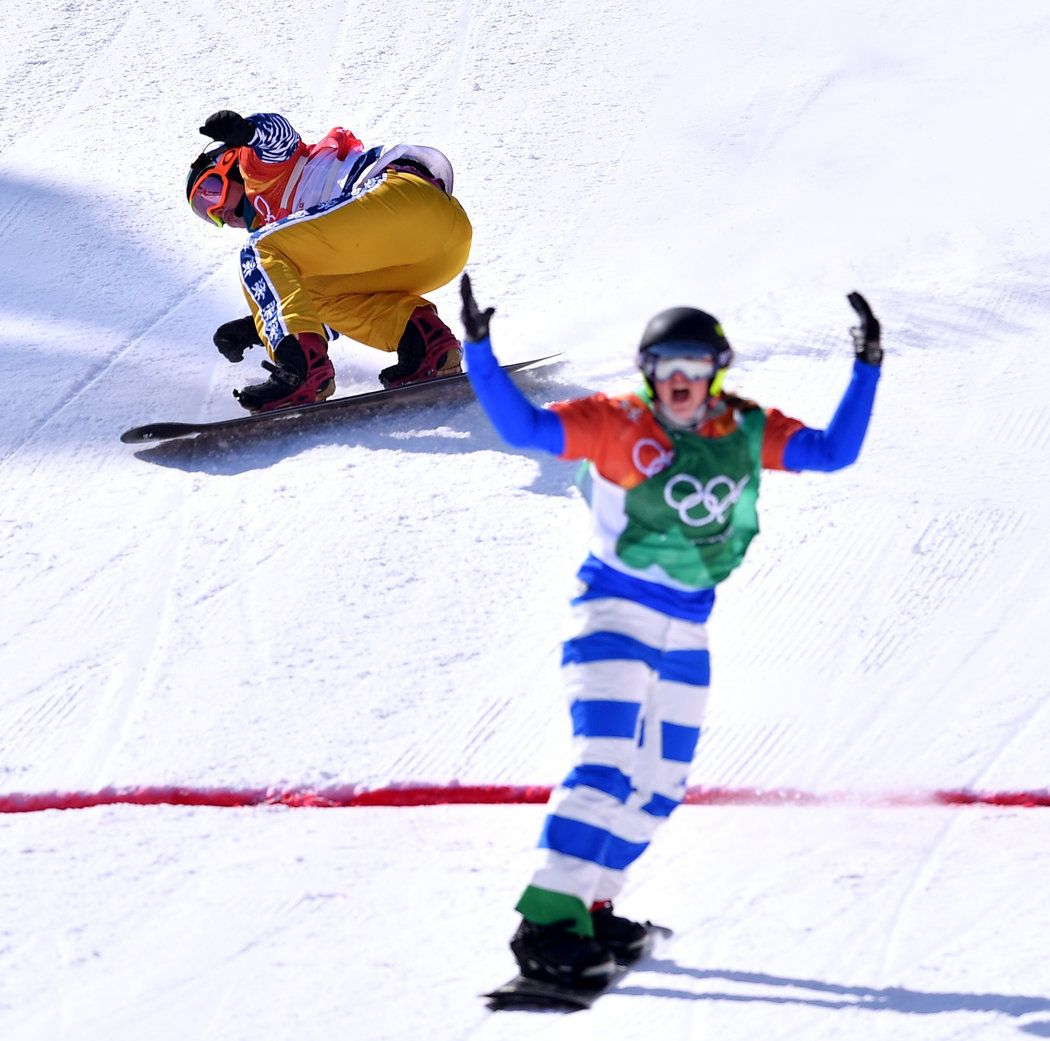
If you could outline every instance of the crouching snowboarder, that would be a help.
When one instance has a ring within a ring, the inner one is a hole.
[[[249,229],[249,239],[240,254],[240,278],[252,315],[220,325],[213,340],[227,360],[241,362],[245,349],[263,343],[268,354],[269,379],[234,392],[241,405],[253,413],[328,399],[335,389],[334,368],[328,356],[328,340],[338,332],[383,351],[396,352],[397,361],[379,374],[384,387],[395,387],[461,372],[462,346],[423,295],[448,283],[464,269],[473,236],[470,222],[453,193],[453,173],[448,159],[434,147],[410,145],[365,147],[350,131],[336,126],[317,144],[307,145],[283,115],[261,113],[245,117],[225,109],[209,116],[199,132],[218,141],[194,160],[186,181],[186,197],[195,214],[215,225]]]

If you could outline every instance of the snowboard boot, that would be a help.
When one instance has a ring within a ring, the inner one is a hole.
[[[430,306],[421,306],[414,311],[407,324],[397,348],[398,363],[379,372],[379,380],[386,389],[462,373],[462,345]]]
[[[594,904],[591,909],[592,921],[596,940],[607,948],[619,965],[632,965],[644,953],[648,940],[648,923],[642,924],[614,914],[611,901],[605,901]]]
[[[331,396],[335,389],[334,368],[327,354],[327,343],[320,335],[313,333],[284,336],[274,350],[274,363],[264,360],[263,365],[271,374],[265,382],[248,386],[239,391],[234,390],[234,395],[242,406],[253,413],[270,411],[286,407],[322,401]]]
[[[549,925],[538,925],[523,919],[509,944],[518,963],[522,975],[567,987],[598,990],[604,986],[615,969],[615,962],[608,949],[593,938],[582,936],[570,930],[571,920],[559,921]]]

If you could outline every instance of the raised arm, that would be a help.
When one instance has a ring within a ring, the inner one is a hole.
[[[881,369],[882,356],[880,324],[862,295],[854,292],[847,298],[859,317],[859,324],[851,329],[856,355],[851,380],[827,428],[823,430],[804,427],[792,434],[784,449],[783,464],[786,469],[831,472],[852,464],[858,457],[868,428]]]
[[[301,141],[300,135],[283,115],[272,113],[256,113],[246,118],[231,110],[221,110],[208,117],[199,129],[200,133],[232,147],[251,147],[260,161],[273,164],[285,162],[297,152]]]
[[[499,364],[492,351],[488,325],[495,308],[479,309],[473,294],[469,277],[465,273],[461,279],[462,319],[465,332],[464,344],[468,378],[481,405],[500,436],[512,447],[543,450],[555,455],[561,455],[565,445],[564,428],[557,414],[545,408],[534,406],[522,393]]]

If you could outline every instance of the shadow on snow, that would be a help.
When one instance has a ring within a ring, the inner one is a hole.
[[[268,467],[311,450],[326,447],[362,447],[366,449],[449,456],[489,451],[526,455],[538,463],[540,471],[529,490],[542,495],[566,495],[572,483],[575,466],[540,452],[523,452],[505,445],[477,404],[469,384],[464,382],[442,389],[441,399],[421,405],[418,401],[393,399],[385,402],[330,412],[320,411],[267,424],[166,441],[135,451],[136,458],[164,467],[217,476],[230,476]],[[588,388],[552,383],[540,371],[516,373],[514,380],[535,403],[589,394]]]
[[[873,988],[860,985],[837,984],[816,980],[728,970],[703,970],[682,966],[669,959],[652,959],[639,968],[702,981],[723,981],[755,987],[789,989],[800,993],[761,993],[735,992],[713,989],[691,990],[629,984],[617,989],[617,993],[673,998],[698,1001],[761,1002],[772,1004],[799,1005],[833,1010],[854,1009],[924,1015],[958,1012],[989,1012],[1016,1018],[1035,1013],[1050,1013],[1050,997],[985,993],[927,992],[898,987]],[[1019,1028],[1035,1036],[1050,1037],[1050,1022],[1035,1022]]]

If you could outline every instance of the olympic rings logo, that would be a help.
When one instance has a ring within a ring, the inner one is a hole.
[[[646,478],[651,477],[667,468],[673,460],[673,453],[667,449],[656,440],[649,438],[641,438],[636,442],[632,451],[632,460],[635,467]]]
[[[665,503],[677,512],[682,522],[691,527],[703,527],[714,522],[724,524],[731,509],[739,500],[750,478],[747,474],[737,483],[725,475],[714,477],[705,484],[692,475],[680,474],[668,481],[664,491]],[[686,487],[685,495],[680,495],[676,489]],[[703,509],[703,515],[694,515],[698,509]],[[718,494],[724,488],[724,494]]]
[[[252,201],[253,207],[256,211],[263,219],[263,224],[269,224],[274,222],[276,218],[268,200],[262,195],[258,195]]]

